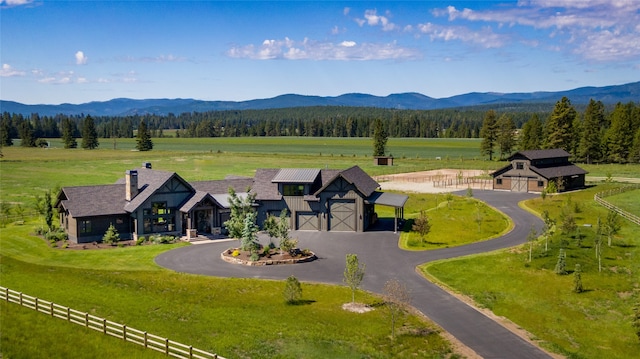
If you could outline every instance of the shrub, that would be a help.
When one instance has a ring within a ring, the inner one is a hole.
[[[110,224],[102,239],[103,243],[112,245],[116,245],[120,238],[119,234],[117,230],[113,225],[114,224]]]
[[[236,249],[232,252],[231,256],[232,255],[234,257],[238,257],[240,255],[240,251]]]
[[[257,262],[260,258],[259,254],[257,252],[253,252],[250,256],[250,260],[255,262],[256,260]]]
[[[140,236],[136,241],[136,245],[138,246],[144,244],[147,240],[148,239],[144,236]]]
[[[280,245],[281,250],[287,252],[287,253],[291,253],[298,243],[298,241],[299,240],[286,238],[281,240]]]

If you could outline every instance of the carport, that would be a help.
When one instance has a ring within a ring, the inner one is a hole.
[[[394,207],[395,210],[394,215],[394,233],[397,233],[399,219],[404,219],[404,206],[409,197],[406,195],[392,193],[382,192],[374,192],[365,202],[366,204],[379,205]]]

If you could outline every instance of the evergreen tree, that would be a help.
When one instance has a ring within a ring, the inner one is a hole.
[[[539,119],[538,115],[534,114],[524,125],[522,129],[522,134],[520,142],[520,150],[536,150],[542,148],[543,130],[543,123]]]
[[[561,275],[567,274],[566,269],[566,257],[565,250],[561,248],[559,252],[558,259],[554,270],[556,274]]]
[[[295,276],[291,275],[286,279],[285,284],[283,295],[287,304],[297,304],[301,300],[302,294],[302,288],[300,283]]]
[[[611,124],[606,135],[608,159],[612,162],[622,163],[626,162],[629,157],[633,143],[633,138],[635,134],[633,126],[633,118],[634,106],[633,101],[625,105],[618,103],[611,115]]]
[[[581,134],[578,149],[578,158],[590,164],[593,161],[599,161],[602,157],[602,152],[601,148],[602,144],[602,129],[601,127],[604,122],[604,106],[602,102],[591,99],[585,111]]]
[[[550,149],[561,148],[568,152],[572,152],[573,142],[573,129],[574,121],[577,115],[576,111],[567,97],[563,97],[560,101],[557,102],[551,115],[545,125],[545,134],[544,149]]]
[[[93,118],[89,115],[83,120],[82,137],[82,141],[81,145],[83,149],[96,149],[99,145],[97,130],[96,129]]]
[[[629,161],[633,163],[640,163],[640,127],[639,127],[635,134],[632,148],[629,155]]]
[[[423,242],[426,235],[430,232],[431,226],[427,215],[425,210],[421,210],[418,218],[414,219],[414,222],[412,226],[412,230],[416,232],[420,235],[421,242]]]
[[[146,125],[145,121],[140,121],[138,128],[136,140],[136,148],[140,151],[148,151],[153,149],[153,143],[151,139],[151,134]]]
[[[498,127],[496,118],[496,114],[494,110],[490,110],[486,112],[484,119],[482,127],[480,131],[480,136],[482,137],[481,148],[481,154],[489,156],[489,161],[493,160],[494,148],[496,144],[498,133]]]
[[[76,131],[75,124],[72,120],[68,118],[64,118],[61,122],[61,130],[62,140],[64,144],[64,148],[68,149],[71,148],[77,148],[77,142],[74,135]]]
[[[44,206],[45,222],[49,231],[53,230],[53,211],[51,197],[51,192],[52,191],[48,190],[45,192],[44,199],[44,203],[43,201]]]
[[[21,140],[21,147],[36,147],[36,143],[34,135],[34,131],[32,126],[30,122],[26,120],[20,121],[19,129],[19,133]]]
[[[382,120],[376,118],[374,125],[374,130],[373,135],[374,145],[373,156],[385,156],[386,145],[388,138],[388,134],[384,127]]]
[[[102,242],[106,244],[114,245],[121,239],[117,230],[113,225],[114,224],[110,224],[102,239]]]
[[[584,290],[581,277],[581,267],[580,263],[575,265],[574,276],[574,287],[573,291],[576,293],[582,293]]]
[[[503,114],[499,119],[497,123],[498,131],[497,139],[498,145],[500,152],[500,159],[510,156],[513,151],[515,147],[516,142],[515,137],[515,131],[516,127],[512,117],[507,114]]]

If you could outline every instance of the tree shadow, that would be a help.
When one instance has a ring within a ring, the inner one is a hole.
[[[301,300],[287,301],[286,304],[288,305],[295,306],[310,305],[316,302],[315,300],[299,299]]]

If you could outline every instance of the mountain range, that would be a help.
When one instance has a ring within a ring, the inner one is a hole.
[[[605,104],[614,104],[619,102],[640,101],[640,81],[621,85],[601,87],[583,87],[565,91],[551,92],[513,93],[476,92],[437,99],[418,93],[407,93],[393,94],[383,97],[358,93],[353,93],[332,97],[311,96],[288,94],[266,99],[257,99],[245,101],[207,101],[192,99],[139,99],[119,98],[101,102],[91,102],[80,104],[69,104],[49,105],[43,104],[31,105],[10,101],[0,100],[0,112],[19,113],[25,115],[37,113],[43,116],[54,116],[58,114],[104,116],[122,116],[138,114],[149,114],[166,115],[170,113],[199,112],[233,110],[255,110],[298,107],[327,106],[369,107],[420,110],[515,104],[553,104],[565,96],[574,104],[586,104],[592,99],[601,101]]]

